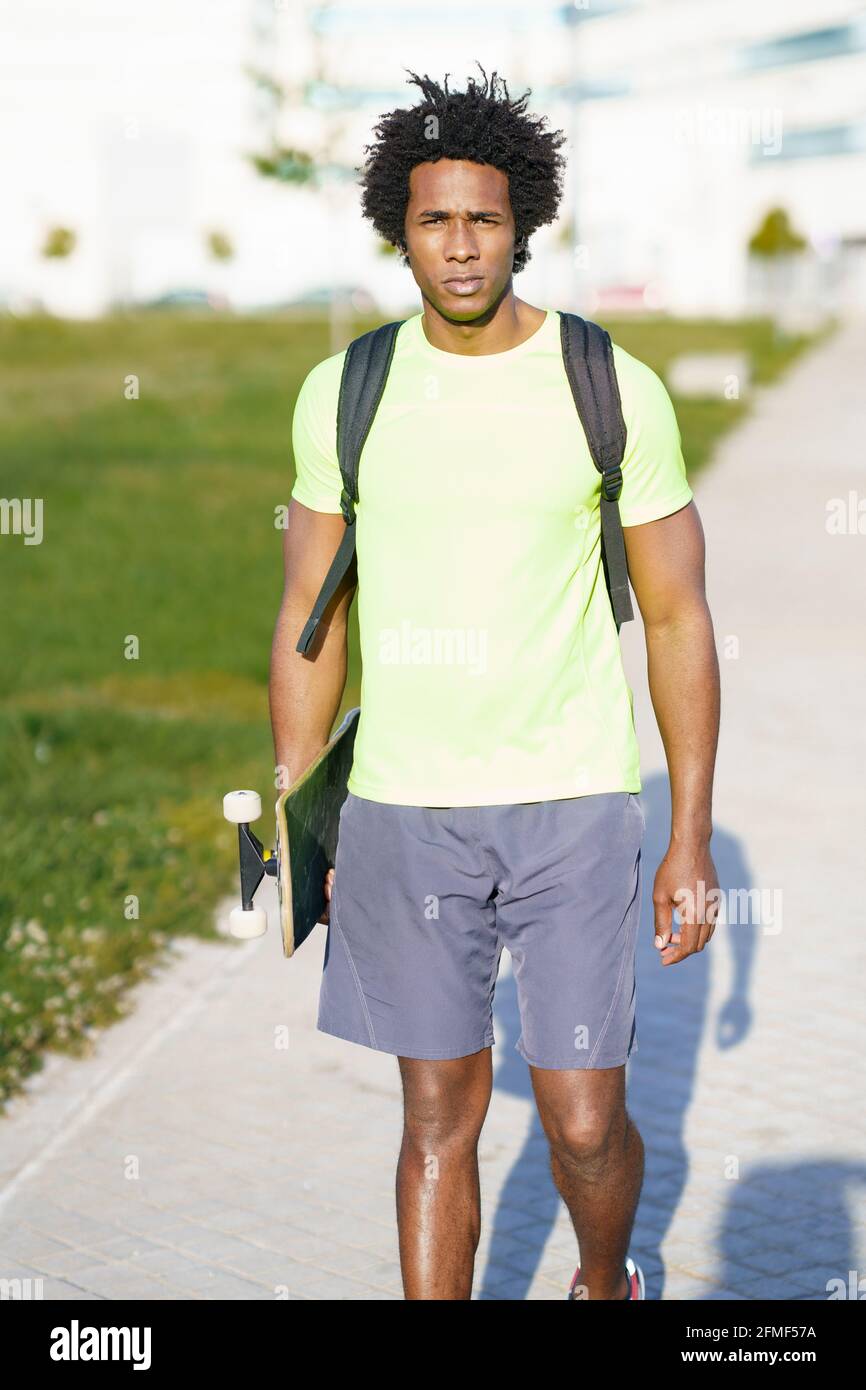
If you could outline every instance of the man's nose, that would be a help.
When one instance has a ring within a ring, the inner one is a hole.
[[[445,252],[446,259],[452,259],[462,263],[469,260],[476,259],[478,255],[478,243],[476,234],[473,228],[465,224],[457,224],[449,229],[449,234],[446,239]]]

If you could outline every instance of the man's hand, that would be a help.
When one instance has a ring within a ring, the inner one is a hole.
[[[334,868],[330,867],[326,875],[324,887],[326,901],[326,905],[324,910],[318,921],[322,924],[329,925],[329,911],[332,894],[334,879]]]
[[[671,843],[655,877],[653,896],[655,924],[655,945],[665,966],[678,962],[704,948],[714,933],[720,897],[718,879],[708,845],[702,844],[692,847],[681,846]],[[682,929],[674,931],[673,911],[677,908]]]

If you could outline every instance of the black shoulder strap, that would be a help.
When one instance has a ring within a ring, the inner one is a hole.
[[[629,590],[627,563],[618,503],[622,485],[621,467],[626,445],[626,427],[623,417],[610,337],[599,325],[567,312],[561,311],[561,339],[564,367],[595,466],[602,475],[600,506],[602,556],[606,581],[617,627],[634,617]]]
[[[336,423],[337,452],[343,483],[341,507],[345,525],[345,532],[312,611],[296,646],[298,652],[305,653],[310,646],[323,613],[349,568],[355,551],[355,504],[358,500],[358,470],[362,450],[383,394],[391,364],[398,331],[404,321],[394,321],[362,335],[349,344],[344,361],[339,392]]]

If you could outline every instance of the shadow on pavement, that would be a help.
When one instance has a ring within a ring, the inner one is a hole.
[[[858,1256],[854,1233],[854,1214],[848,1203],[856,1186],[866,1184],[866,1164],[842,1161],[794,1160],[752,1166],[741,1180],[730,1183],[731,1193],[720,1222],[717,1240],[721,1287],[735,1292],[743,1271],[742,1252],[753,1267],[763,1264],[765,1270],[749,1288],[748,1297],[787,1300],[863,1299],[866,1295],[866,1277],[857,1268]]]

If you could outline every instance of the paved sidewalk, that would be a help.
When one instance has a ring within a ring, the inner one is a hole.
[[[750,421],[724,442],[715,467],[696,490],[709,542],[710,588],[722,664],[724,725],[717,788],[714,851],[733,924],[719,927],[708,951],[676,968],[661,969],[653,945],[648,893],[665,841],[666,792],[660,746],[646,695],[639,623],[623,631],[643,749],[647,833],[638,1002],[639,1049],[630,1065],[629,1102],[647,1147],[647,1174],[632,1248],[647,1273],[648,1297],[671,1299],[822,1299],[829,1280],[866,1276],[866,1166],[862,1083],[863,819],[859,780],[866,757],[862,691],[866,536],[827,534],[827,501],[866,493],[865,325],[848,328],[762,397]],[[319,930],[293,961],[284,963],[274,927],[253,944],[180,942],[175,963],[135,991],[131,1016],[102,1034],[90,1059],[52,1058],[0,1125],[0,1278],[41,1279],[45,1299],[398,1299],[402,1297],[393,1214],[393,1172],[401,1133],[395,1059],[321,1035],[314,1028],[324,934]],[[474,1297],[518,1300],[563,1298],[577,1258],[569,1221],[553,1189],[524,1064],[512,1049],[518,1033],[513,981],[506,973],[497,988],[496,1088],[481,1147],[484,1227]],[[746,905],[736,890],[761,889]]]

